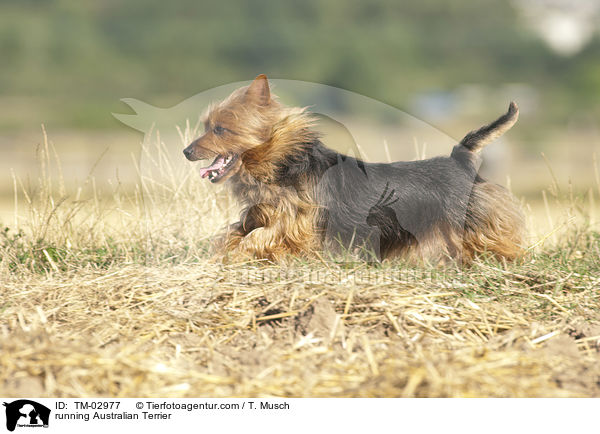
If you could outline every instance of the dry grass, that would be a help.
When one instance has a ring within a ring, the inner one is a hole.
[[[600,396],[600,235],[583,222],[577,226],[554,222],[557,230],[530,250],[523,262],[507,265],[483,258],[468,269],[412,268],[398,262],[370,265],[365,263],[297,260],[281,265],[250,263],[225,265],[209,261],[207,242],[236,212],[221,191],[200,181],[190,167],[174,168],[162,145],[149,144],[138,168],[142,180],[136,194],[125,195],[116,183],[109,199],[94,190],[93,177],[78,193],[51,176],[51,144],[44,142],[40,180],[32,186],[23,185],[19,198],[22,215],[15,227],[0,236],[0,396],[269,396],[544,397]],[[579,209],[576,198],[550,191],[551,199],[566,197],[567,219]]]

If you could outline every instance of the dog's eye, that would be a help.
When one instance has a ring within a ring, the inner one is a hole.
[[[213,128],[213,132],[217,135],[222,135],[225,131],[226,130],[222,127],[218,125]]]

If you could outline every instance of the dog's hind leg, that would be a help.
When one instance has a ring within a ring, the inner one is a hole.
[[[468,262],[481,253],[488,252],[498,257],[513,260],[523,253],[525,229],[524,217],[515,200],[506,189],[500,186],[486,182],[475,183],[467,212],[463,237],[463,252],[464,258]]]

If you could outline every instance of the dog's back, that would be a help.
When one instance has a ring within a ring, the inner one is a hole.
[[[322,176],[318,185],[317,197],[321,210],[320,226],[329,243],[367,247],[380,257],[402,256],[423,260],[438,260],[447,256],[469,262],[475,255],[486,251],[511,259],[517,256],[521,249],[523,220],[515,201],[504,188],[488,182],[478,176],[476,166],[477,154],[485,145],[509,129],[516,121],[518,109],[512,102],[507,113],[494,122],[468,134],[453,150],[450,156],[417,161],[386,164],[368,163],[338,154],[336,163],[329,166]]]

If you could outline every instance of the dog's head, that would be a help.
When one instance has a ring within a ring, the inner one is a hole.
[[[248,86],[236,90],[224,101],[210,108],[204,122],[205,132],[202,136],[195,140],[183,151],[186,158],[191,161],[214,158],[213,162],[210,166],[200,169],[202,178],[207,177],[214,183],[222,182],[241,170],[243,165],[243,154],[267,142],[271,136],[273,124],[280,107],[276,100],[271,97],[269,85],[266,75],[261,74]]]

